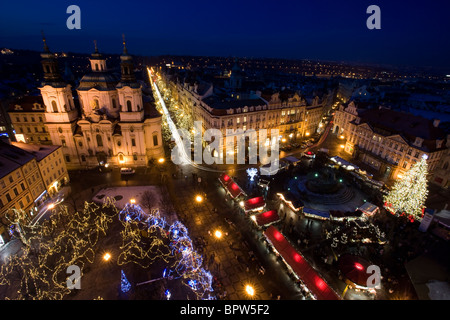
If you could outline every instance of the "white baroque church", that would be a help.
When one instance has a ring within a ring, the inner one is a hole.
[[[76,89],[80,106],[80,115],[74,103],[71,85],[63,81],[59,71],[57,59],[50,51],[44,37],[44,51],[41,55],[44,74],[44,81],[39,89],[46,107],[45,116],[45,124],[54,145],[61,145],[66,163],[68,169],[90,168],[106,164],[125,167],[147,166],[150,160],[164,157],[164,150],[161,129],[162,118],[153,105],[143,94],[141,84],[135,79],[133,61],[132,56],[128,54],[125,41],[123,42],[124,48],[121,58],[121,76],[118,80],[108,69],[105,58],[95,46],[95,51],[90,58],[91,72],[83,76],[79,85]]]

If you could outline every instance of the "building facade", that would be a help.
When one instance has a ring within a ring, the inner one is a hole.
[[[45,125],[45,106],[41,96],[26,96],[11,104],[8,111],[15,133],[16,141],[27,143],[51,144],[51,140],[50,135]]]
[[[243,74],[235,64],[223,88],[214,88],[213,84],[201,81],[192,82],[182,81],[175,75],[169,75],[160,70],[160,74],[164,89],[170,90],[174,103],[195,121],[202,121],[202,133],[208,129],[220,129],[223,136],[239,130],[249,130],[253,129],[257,132],[261,129],[279,129],[278,140],[288,143],[294,140],[308,137],[316,132],[323,115],[324,108],[318,97],[314,98],[312,105],[307,105],[306,101],[299,93],[286,91],[250,92],[244,90],[242,82]],[[224,142],[220,142],[222,146],[226,147]],[[270,144],[270,138],[266,142]]]
[[[424,155],[427,159],[429,172],[433,173],[438,166],[447,149],[445,143],[446,137],[443,130],[439,129],[439,120],[432,121],[421,117],[384,108],[365,109],[359,109],[352,101],[345,109],[342,105],[335,115],[334,132],[342,136],[345,142],[345,152],[371,167],[384,177],[396,179],[401,178],[408,169]]]
[[[44,81],[39,88],[45,108],[44,117],[45,125],[52,144],[61,146],[64,159],[68,169],[92,168],[101,165],[110,164],[114,166],[146,166],[150,160],[164,157],[164,150],[161,131],[161,115],[157,112],[150,98],[143,95],[142,84],[137,81],[134,74],[134,68],[132,56],[128,54],[125,43],[120,65],[121,71],[120,79],[107,68],[106,59],[96,48],[90,59],[91,72],[83,76],[78,87],[74,91],[71,86],[62,80],[55,55],[51,53],[44,38],[44,51],[41,55],[44,74]],[[74,101],[74,95],[77,95],[80,107],[78,111]]]
[[[62,186],[66,185],[69,181],[69,176],[64,159],[62,150],[62,146],[29,144],[18,142],[14,142],[11,144],[31,154],[35,157],[41,177],[48,195],[53,196],[59,192]]]
[[[38,210],[39,205],[47,198],[47,192],[41,175],[36,157],[32,154],[22,149],[8,143],[0,142],[0,218],[1,222],[0,231],[2,238],[0,242],[4,242],[8,241],[9,233],[9,221],[5,215],[10,214],[11,210],[23,210],[29,220]]]

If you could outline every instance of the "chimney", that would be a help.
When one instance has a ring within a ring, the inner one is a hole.
[[[433,126],[437,128],[439,126],[440,120],[438,119],[434,119],[433,122]]]

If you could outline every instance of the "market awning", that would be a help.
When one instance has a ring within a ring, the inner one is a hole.
[[[311,292],[315,295],[318,300],[339,300],[340,298],[332,289],[312,267],[306,259],[293,247],[276,227],[271,226],[264,231],[264,235],[276,250],[295,273],[305,284]]]
[[[295,165],[301,161],[301,160],[293,156],[288,156],[281,159],[282,160],[283,160],[289,163],[291,163]]]
[[[224,173],[220,175],[219,180],[224,187],[226,187],[232,180],[230,176],[225,173]]]
[[[349,219],[349,220],[359,218],[363,215],[363,211],[359,210],[353,211],[347,211],[347,212],[335,210],[330,210],[330,214],[331,218],[336,220]]]
[[[268,225],[280,220],[280,218],[276,210],[271,210],[256,215],[255,218],[256,218],[255,222],[256,222],[258,226],[263,226]]]
[[[318,210],[306,207],[304,207],[303,210],[303,212],[306,217],[324,220],[330,218],[330,213],[325,211]]]
[[[370,262],[359,256],[349,254],[345,254],[340,257],[338,262],[339,268],[343,275],[349,280],[359,286],[363,287],[367,287],[367,281],[371,273],[367,273],[367,269],[371,264]]]
[[[264,235],[279,253],[281,254],[285,248],[289,245],[288,241],[285,238],[277,229],[276,227],[272,226],[269,227],[269,228],[264,231]]]
[[[222,173],[219,177],[219,181],[226,191],[233,199],[241,195],[246,195],[245,193],[239,186],[228,174],[224,173]]]
[[[244,211],[247,212],[253,211],[256,210],[261,210],[265,205],[265,201],[263,197],[254,197],[244,202]]]
[[[236,182],[232,181],[226,187],[226,188],[230,194],[232,198],[235,198],[242,194],[246,194],[244,192],[239,186]]]
[[[356,170],[360,168],[358,166],[351,163],[338,156],[335,156],[330,158],[332,161],[340,165],[346,169],[349,170]]]
[[[379,207],[369,202],[365,202],[363,205],[358,208],[358,210],[362,211],[365,214],[370,216],[374,215],[378,210],[379,212]]]

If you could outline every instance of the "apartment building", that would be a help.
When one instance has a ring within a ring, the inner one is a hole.
[[[13,209],[18,210],[23,210],[30,220],[37,211],[37,207],[46,199],[46,190],[41,176],[36,158],[31,154],[17,147],[4,142],[0,142],[0,232],[1,238],[0,243],[8,241],[10,233],[8,215]]]
[[[35,157],[43,183],[48,194],[52,196],[56,194],[60,191],[61,187],[69,182],[69,175],[67,171],[61,146],[49,145],[26,144],[19,142],[14,142],[11,144],[31,154]]]
[[[61,146],[31,144],[27,144],[22,142],[11,142],[5,140],[0,142],[0,245],[8,241],[10,236],[10,225],[7,216],[13,209],[18,210],[23,210],[30,221],[38,211],[40,206],[50,197],[58,193],[63,186],[69,182],[69,177],[64,158]]]
[[[311,105],[307,105],[307,100],[297,92],[288,90],[265,90],[261,92],[246,91],[241,88],[242,84],[238,79],[233,79],[233,70],[225,88],[214,88],[213,84],[199,80],[193,81],[182,81],[175,75],[169,75],[162,72],[159,76],[163,84],[163,89],[169,90],[174,103],[195,121],[202,121],[202,131],[212,128],[220,129],[223,135],[239,129],[246,130],[255,129],[258,133],[258,129],[279,129],[279,140],[288,141],[310,136],[316,132],[323,115],[324,108],[319,98],[315,96]],[[236,75],[236,67],[232,67]],[[267,143],[271,144],[268,138]]]
[[[13,127],[15,131],[15,136],[16,140],[26,143],[51,144],[51,140],[50,135],[45,125],[45,113],[46,109],[43,100],[41,96],[26,96],[19,99],[10,104],[8,113]]]
[[[436,169],[447,149],[445,143],[446,137],[444,132],[439,126],[439,120],[433,121],[406,113],[383,108],[363,109],[358,109],[354,103],[350,103],[346,108],[342,107],[336,115],[334,126],[334,132],[342,136],[345,140],[345,151],[353,157],[368,165],[386,178],[401,178],[408,169],[423,156],[427,157],[428,166],[431,173]]]

